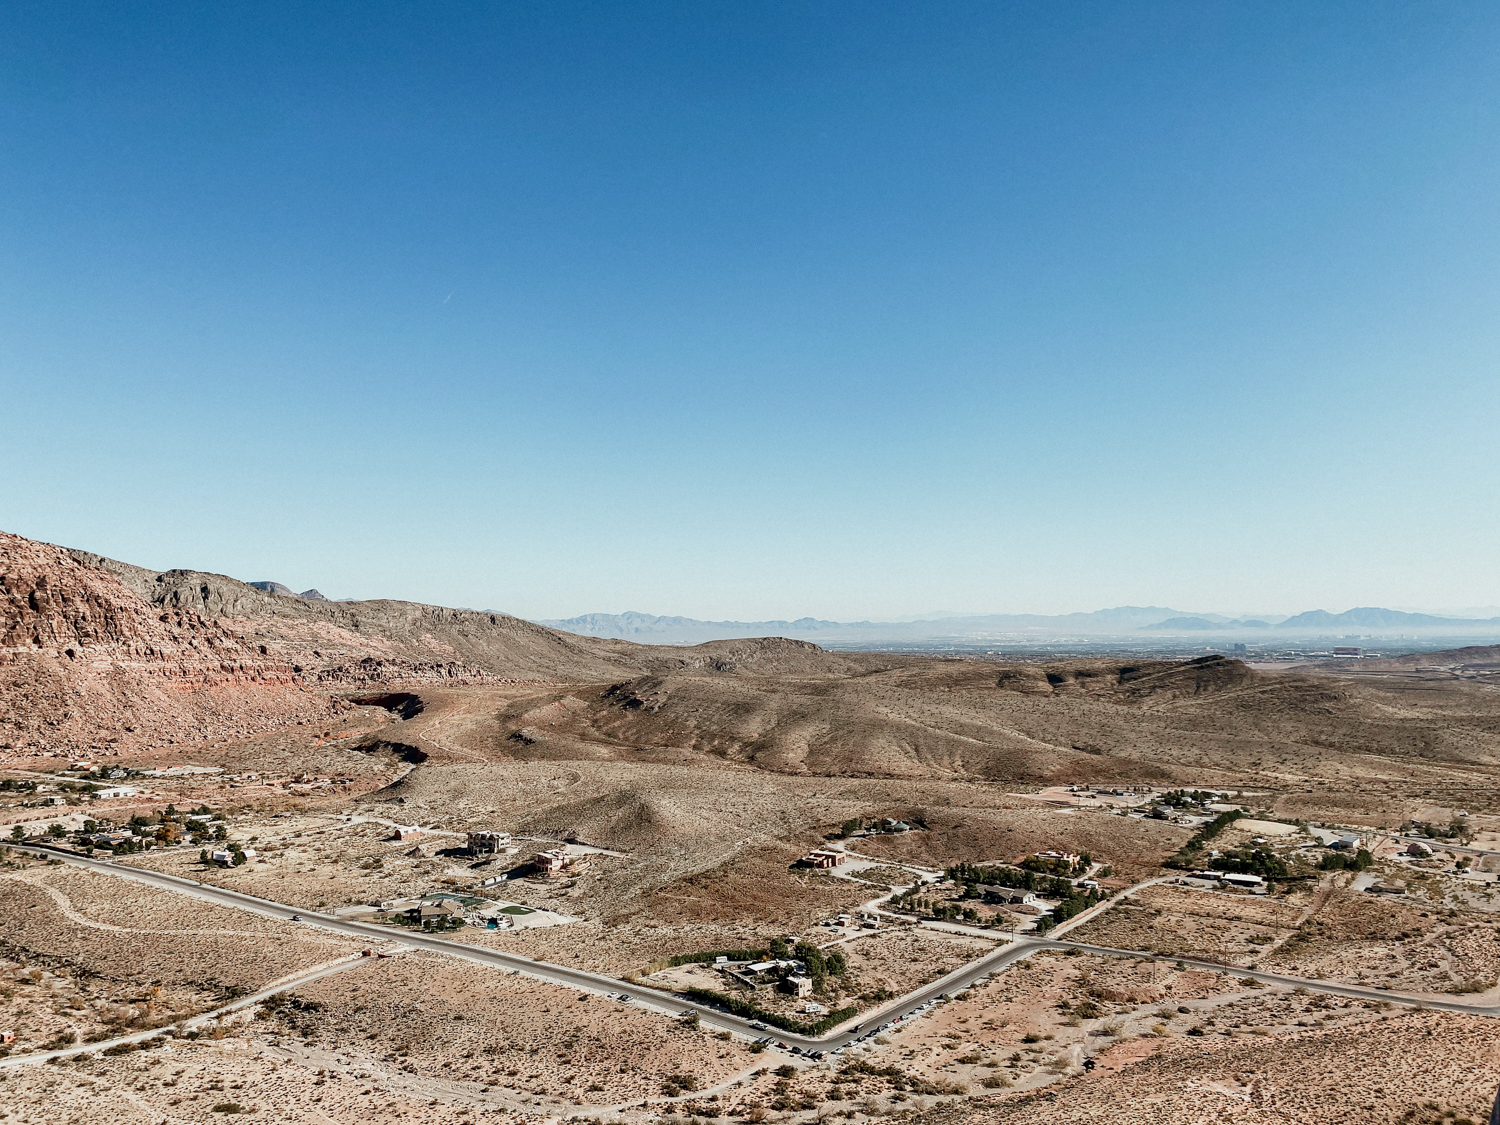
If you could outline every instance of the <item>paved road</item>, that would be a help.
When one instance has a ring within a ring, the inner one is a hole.
[[[631,1000],[675,1016],[696,1012],[703,1026],[751,1037],[768,1035],[776,1041],[807,1051],[831,1051],[872,1035],[888,1022],[905,1018],[928,1001],[963,990],[976,981],[1042,949],[1077,949],[1102,955],[1170,961],[1276,984],[1343,996],[1498,1017],[1500,1006],[1482,1006],[1236,968],[1210,962],[1044,938],[1022,937],[868,1014],[857,1024],[815,1039],[771,1028],[755,1028],[750,1021],[640,984],[426,934],[342,919],[172,875],[80,856],[66,851],[31,845],[19,849],[88,869],[286,921],[298,916],[306,923],[353,937],[389,942],[517,972],[544,981],[597,994],[630,996]]]

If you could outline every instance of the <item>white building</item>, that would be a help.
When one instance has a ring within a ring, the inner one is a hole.
[[[1265,881],[1262,877],[1252,874],[1226,873],[1219,875],[1221,881],[1230,885],[1250,888],[1263,886]]]

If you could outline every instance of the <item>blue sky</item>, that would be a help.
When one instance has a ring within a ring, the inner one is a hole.
[[[89,5],[11,4],[0,15],[0,527],[157,567],[189,566],[358,597],[395,596],[545,617],[630,609],[708,617],[887,617],[935,610],[1060,612],[1126,603],[1228,611],[1495,604],[1497,591],[1500,385],[1500,8],[1485,4],[1014,3]]]

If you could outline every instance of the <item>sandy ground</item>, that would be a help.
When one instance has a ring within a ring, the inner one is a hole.
[[[924,1125],[1054,1125],[1057,1121],[1089,1125],[1205,1125],[1216,1121],[1244,1125],[1340,1125],[1352,1121],[1369,1125],[1487,1119],[1500,1073],[1500,1040],[1488,1019],[1428,1012],[1363,1019],[1355,1034],[1341,1028],[1299,1030],[1279,1035],[1128,1040],[1101,1056],[1099,1069],[1034,1097],[997,1096],[940,1107],[916,1119]]]
[[[1077,941],[1202,958],[1292,975],[1440,994],[1500,995],[1500,919],[1491,914],[1428,909],[1420,902],[1350,890],[1348,875],[1326,879],[1320,888],[1305,888],[1279,899],[1164,885],[1147,888],[1069,934]]]
[[[66,1042],[68,1035],[85,1042],[133,1029],[165,1025],[297,972],[359,951],[359,944],[336,935],[187,899],[183,896],[63,866],[33,864],[0,873],[0,892],[7,906],[0,917],[0,1021],[18,1035],[12,1051]]]
[[[500,972],[421,954],[373,961],[353,972],[314,982],[258,1015],[227,1021],[221,1035],[116,1057],[8,1070],[0,1079],[13,1121],[98,1123],[220,1120],[213,1107],[236,1104],[271,1121],[449,1121],[454,1113],[483,1118],[544,1114],[661,1096],[672,1081],[705,1089],[748,1070],[754,1058],[743,1041],[725,1039],[652,1013]],[[103,1088],[120,1092],[103,1107],[96,1099]]]

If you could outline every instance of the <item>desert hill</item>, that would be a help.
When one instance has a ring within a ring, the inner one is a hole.
[[[1500,766],[1500,696],[1468,688],[1434,694],[1418,682],[1357,682],[1326,674],[1257,674],[1241,662],[1215,657],[1186,662],[1071,661],[1048,665],[998,665],[977,661],[873,657],[849,670],[762,672],[747,666],[731,676],[693,668],[654,672],[612,683],[572,684],[510,698],[467,718],[462,747],[487,761],[611,761],[721,769],[755,769],[809,776],[1052,784],[1085,780],[1223,782],[1238,778],[1285,788],[1318,778],[1340,784],[1451,784],[1457,770],[1471,784],[1490,788],[1489,773]]]
[[[120,748],[232,738],[329,713],[331,692],[354,687],[596,679],[689,668],[722,674],[753,666],[768,672],[846,668],[850,663],[802,641],[731,640],[690,648],[655,649],[619,641],[577,637],[506,615],[388,600],[342,602],[265,590],[223,575],[183,569],[157,572],[98,555],[0,534],[0,744],[73,750],[99,745]]]

